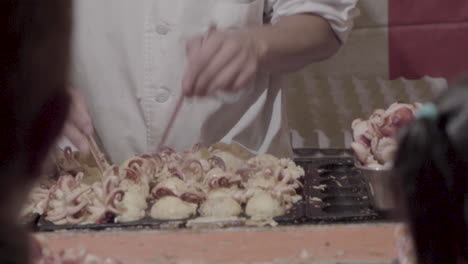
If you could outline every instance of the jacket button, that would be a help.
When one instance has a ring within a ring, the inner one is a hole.
[[[158,90],[156,94],[155,100],[159,103],[163,103],[169,100],[170,96],[170,92],[167,88],[163,87],[165,88],[158,88]]]
[[[164,25],[158,25],[156,28],[156,32],[161,35],[166,35],[169,31],[170,30],[168,26]]]

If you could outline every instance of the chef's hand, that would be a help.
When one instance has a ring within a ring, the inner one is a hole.
[[[260,45],[253,34],[246,30],[237,30],[221,31],[211,28],[206,36],[198,36],[190,40],[187,45],[188,67],[184,77],[183,84],[184,94],[189,97],[196,96],[213,96],[217,91],[222,91],[234,93],[243,88],[257,74],[260,55]]]
[[[71,142],[74,145],[78,148],[80,152],[86,155],[90,152],[90,147],[87,140],[87,136],[92,136],[94,131],[91,119],[83,96],[79,90],[73,88],[69,89],[72,101],[68,118],[64,128],[64,134]]]

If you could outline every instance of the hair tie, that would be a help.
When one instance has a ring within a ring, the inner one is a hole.
[[[432,103],[427,103],[429,104],[425,104],[415,113],[415,117],[418,119],[423,119],[423,118],[435,121],[438,119],[439,115],[439,113],[437,107]]]

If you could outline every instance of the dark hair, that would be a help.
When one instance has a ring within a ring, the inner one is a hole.
[[[445,91],[433,102],[439,112],[436,118],[425,117],[417,119],[400,131],[399,146],[395,162],[395,172],[397,187],[396,192],[409,226],[411,235],[415,244],[416,256],[420,264],[441,263],[457,263],[461,260],[467,260],[467,231],[466,200],[468,176],[468,82],[464,82],[460,85],[452,87]]]
[[[32,183],[40,174],[40,170],[50,148],[61,131],[68,111],[69,97],[66,90],[69,54],[69,46],[71,15],[71,0],[0,0],[0,7],[0,178],[0,242],[0,263],[28,263],[25,230],[17,224],[21,205]]]

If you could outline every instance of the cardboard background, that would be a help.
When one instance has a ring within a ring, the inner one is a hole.
[[[355,22],[355,27],[348,41],[338,54],[329,60],[311,65],[298,73],[288,76],[285,90],[289,121],[295,147],[348,147],[350,140],[350,126],[353,119],[359,117],[366,117],[376,108],[385,108],[390,104],[398,100],[409,102],[419,101],[424,102],[429,100],[450,82],[468,71],[468,1],[462,0],[439,1],[435,0],[361,0],[359,4],[361,15]]]

